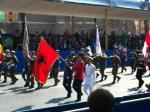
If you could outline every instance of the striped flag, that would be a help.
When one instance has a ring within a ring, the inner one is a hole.
[[[146,36],[143,48],[142,53],[143,51],[144,57],[148,57],[148,55],[150,44],[150,32],[149,30],[146,34]]]
[[[96,54],[98,55],[102,55],[102,49],[101,48],[99,35],[98,26],[96,24]]]
[[[24,32],[23,42],[23,46],[22,49],[23,47],[23,52],[25,56],[28,56],[29,52],[29,38],[27,26],[26,17],[25,18]]]

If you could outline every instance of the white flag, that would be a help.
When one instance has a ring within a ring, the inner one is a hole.
[[[91,47],[89,46],[85,48],[86,52],[86,54],[88,54],[90,56],[94,55],[92,53]]]
[[[29,54],[29,37],[27,27],[26,16],[25,19],[24,32],[23,42],[23,46],[22,49],[23,47],[23,52],[25,56],[28,56]]]
[[[101,48],[99,35],[98,26],[96,24],[96,54],[98,55],[102,55],[102,51]]]

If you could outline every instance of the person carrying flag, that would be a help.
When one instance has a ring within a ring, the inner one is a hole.
[[[84,54],[83,53],[79,53],[77,57],[77,62],[74,64],[72,68],[74,72],[73,88],[77,93],[77,98],[76,102],[82,101],[81,100],[81,96],[83,95],[82,92],[81,87],[84,77],[84,60],[83,62],[84,58]]]

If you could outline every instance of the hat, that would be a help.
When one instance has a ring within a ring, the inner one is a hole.
[[[88,56],[87,59],[88,60],[92,61],[93,59],[93,58]]]
[[[8,50],[7,48],[6,52],[10,52],[9,48]]]
[[[15,53],[15,51],[13,50],[11,50],[11,53]]]

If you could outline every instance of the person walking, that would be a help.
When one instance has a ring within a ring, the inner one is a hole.
[[[119,51],[115,50],[114,49],[113,56],[108,57],[111,59],[112,59],[112,68],[113,80],[112,84],[114,84],[116,82],[116,78],[117,78],[117,82],[120,82],[118,81],[122,78],[117,75],[118,71],[121,61],[119,55],[118,57],[118,52]]]
[[[144,62],[144,55],[141,53],[139,53],[138,55],[137,66],[136,64],[137,68],[136,77],[139,82],[138,81],[138,85],[137,89],[141,88],[144,82],[142,78],[142,74],[143,76],[146,71],[146,68]]]
[[[132,74],[136,71],[136,67],[137,57],[137,53],[135,51],[131,51],[130,56],[130,65],[132,70],[131,73]]]
[[[76,102],[82,101],[81,100],[81,96],[83,95],[82,92],[81,87],[84,77],[84,60],[83,62],[84,58],[84,54],[83,53],[79,53],[77,57],[77,62],[74,64],[72,69],[73,69],[75,75],[74,76],[73,84],[73,88],[77,93],[77,98]]]
[[[96,68],[94,64],[92,64],[92,60],[94,60],[90,57],[87,57],[87,64],[85,65],[85,69],[84,82],[83,80],[84,86],[83,84],[83,89],[85,93],[85,94],[89,96],[93,90],[93,87],[95,83],[96,75]]]
[[[99,56],[99,64],[100,68],[101,78],[100,82],[107,79],[107,74],[106,76],[104,72],[106,67],[106,63],[107,55],[103,52],[105,51],[102,51],[102,55]]]
[[[67,92],[67,95],[66,98],[70,98],[71,97],[72,90],[71,89],[72,80],[73,80],[73,71],[69,68],[72,67],[73,65],[71,56],[68,56],[66,61],[68,65],[65,65],[65,68],[64,69],[63,85]],[[69,65],[69,66],[68,66]]]

